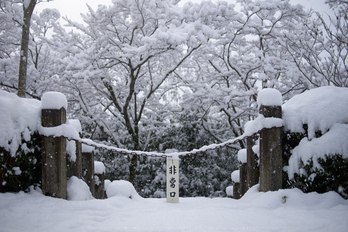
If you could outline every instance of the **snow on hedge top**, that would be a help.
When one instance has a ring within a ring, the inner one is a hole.
[[[322,87],[310,90],[295,96],[288,101],[283,106],[283,115],[284,129],[293,132],[304,132],[303,128],[303,124],[308,124],[308,138],[311,139],[315,137],[315,132],[319,130],[324,133],[330,129],[335,123],[348,123],[348,88],[328,86],[326,87]]]
[[[59,92],[47,92],[42,96],[41,101],[41,105],[42,109],[60,109],[62,108],[67,109],[67,100],[64,94],[63,94]]]
[[[0,90],[0,147],[2,147],[6,150],[10,152],[12,156],[14,156],[21,142],[22,137],[26,141],[30,140],[32,132],[37,130],[38,126],[40,123],[40,101],[32,99],[19,98],[17,95]]]
[[[281,93],[277,90],[272,88],[264,88],[266,89],[262,89],[258,94],[257,102],[259,107],[262,105],[267,106],[281,106],[282,104],[282,97]]]

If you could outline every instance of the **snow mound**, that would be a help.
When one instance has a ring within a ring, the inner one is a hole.
[[[111,182],[108,186],[106,190],[106,194],[108,198],[112,197],[117,196],[125,197],[133,199],[140,198],[133,185],[129,181],[121,180],[118,180]]]
[[[107,188],[110,184],[112,182],[108,179],[105,179],[104,182],[104,190],[105,192]]]
[[[315,137],[315,132],[320,130],[323,133],[327,132],[335,123],[348,123],[348,88],[328,86],[310,90],[295,96],[288,101],[283,106],[283,113],[284,129],[287,131],[304,133],[303,124],[308,124],[308,138],[311,139]]]
[[[75,176],[73,176],[68,180],[67,185],[67,196],[68,200],[77,201],[82,201],[87,200],[94,199],[87,184],[81,179],[80,179]]]
[[[233,197],[233,186],[229,186],[227,187],[226,188],[226,192],[227,196],[232,197]]]
[[[333,191],[321,194],[314,192],[308,193],[304,193],[299,189],[296,188],[292,189],[283,189],[276,191],[263,192],[259,192],[259,183],[249,189],[245,194],[240,200],[243,203],[247,203],[251,205],[256,208],[261,208],[265,209],[272,210],[284,207],[296,208],[298,209],[302,208],[321,209],[329,209],[340,204],[347,205],[348,201],[343,199],[339,194]]]

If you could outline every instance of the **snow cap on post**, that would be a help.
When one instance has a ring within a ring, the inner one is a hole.
[[[94,173],[97,174],[101,174],[105,173],[105,166],[103,162],[98,161],[94,161]]]
[[[63,94],[59,92],[45,92],[41,99],[41,108],[44,109],[60,109],[62,108],[67,109],[67,100],[64,94]]]
[[[82,133],[82,127],[80,121],[77,119],[69,119],[68,122],[68,124],[72,126],[78,133]]]
[[[240,183],[240,171],[238,170],[236,170],[232,172],[231,176],[232,182],[236,183]]]
[[[261,105],[266,106],[281,106],[282,104],[282,97],[281,93],[277,90],[272,88],[264,88],[266,89],[262,89],[258,94],[257,103],[260,108]]]
[[[241,163],[247,163],[247,151],[246,149],[242,149],[238,151],[238,161]]]

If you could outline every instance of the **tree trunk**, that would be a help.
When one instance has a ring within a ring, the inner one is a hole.
[[[34,9],[37,2],[37,0],[30,0],[29,4],[24,3],[27,1],[23,1],[23,15],[22,36],[21,43],[20,62],[19,66],[18,87],[18,91],[17,95],[20,97],[25,97],[26,87],[27,68],[28,52],[30,25],[31,17]]]

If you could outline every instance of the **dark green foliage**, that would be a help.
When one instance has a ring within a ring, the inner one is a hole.
[[[314,167],[313,159],[306,161],[306,165],[303,165],[301,174],[295,174],[294,179],[289,179],[287,172],[283,171],[283,188],[298,188],[307,193],[310,192],[315,192],[322,193],[330,191],[337,191],[343,198],[348,198],[348,159],[339,154],[334,155],[325,155],[325,158],[319,158],[317,161],[322,168]],[[283,165],[288,166],[288,162],[293,150],[300,142],[305,137],[307,137],[307,125],[304,125],[304,133],[285,132],[282,139],[283,145]],[[318,137],[322,136],[322,131],[317,131],[314,137]]]
[[[312,159],[303,168],[305,172],[303,175],[295,174],[294,179],[290,181],[291,183],[291,187],[296,187],[300,189],[304,192],[314,192],[323,193],[327,192],[332,191],[338,192],[344,198],[348,199],[348,158],[344,158],[340,155],[336,154],[337,155],[325,155],[325,158],[319,158],[318,163],[320,164],[321,168],[314,167]]]
[[[289,159],[292,154],[292,150],[298,145],[303,138],[307,136],[307,132],[303,133],[296,132],[290,132],[288,131],[283,133],[282,140],[282,145],[283,157],[282,155],[283,163],[283,167],[288,166],[289,164]],[[285,189],[290,188],[292,184],[290,182],[287,172],[283,171],[283,182],[282,180],[283,185],[283,189]]]
[[[236,169],[238,163],[236,157],[236,151],[229,148],[221,148],[221,149],[184,157],[180,157],[180,197],[205,196],[225,196],[225,188],[231,184],[231,172]],[[209,135],[205,133],[201,126],[197,116],[186,112],[177,117],[177,123],[172,123],[172,126],[165,129],[156,131],[157,135],[154,138],[148,145],[148,151],[164,152],[168,149],[175,149],[179,151],[189,151],[216,142]],[[139,194],[144,197],[164,197],[166,189],[166,158],[139,157],[138,162],[136,178],[133,184]],[[106,167],[106,178],[112,180],[128,180],[129,172],[130,157],[114,153],[101,151],[96,157],[97,160],[103,161]]]
[[[227,186],[231,185],[231,172],[236,169],[237,165],[236,154],[232,149],[224,148],[215,150],[206,152],[182,157],[180,163],[180,196],[187,197],[203,196],[208,197],[226,196],[225,190]]]
[[[0,147],[0,178],[1,176],[0,192],[11,192],[26,191],[30,185],[41,185],[41,179],[41,138],[38,133],[34,133],[31,137],[31,141],[24,141],[22,138],[22,145],[18,149],[15,156],[11,156],[11,154],[7,151]]]

